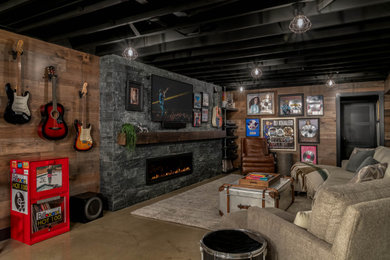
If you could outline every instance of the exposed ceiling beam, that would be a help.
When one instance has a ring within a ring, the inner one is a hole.
[[[0,12],[3,12],[13,8],[19,6],[28,2],[30,1],[28,0],[11,0],[7,1],[5,3],[1,3],[0,6]]]
[[[187,38],[180,40],[169,41],[170,39],[165,39],[167,42],[160,44],[161,40],[157,35],[154,40],[149,39],[149,44],[137,39],[133,42],[134,47],[137,48],[141,56],[146,55],[154,55],[164,52],[168,52],[198,48],[206,46],[221,44],[231,43],[248,40],[252,40],[272,36],[284,34],[288,34],[292,37],[295,37],[294,41],[312,40],[318,38],[324,38],[323,30],[319,30],[317,34],[315,32],[316,30],[328,27],[337,26],[342,29],[332,31],[333,28],[326,29],[335,37],[335,34],[342,35],[349,32],[348,24],[356,25],[351,29],[354,33],[363,31],[370,29],[371,19],[377,19],[383,17],[383,23],[388,24],[389,12],[382,8],[380,12],[376,14],[375,12],[366,15],[356,12],[350,14],[341,19],[346,12],[338,13],[332,13],[324,15],[320,15],[312,18],[316,21],[310,31],[304,35],[300,35],[292,34],[288,28],[289,22],[278,23],[253,27],[244,29],[241,28],[234,31],[220,33],[216,33],[199,37]],[[96,55],[103,55],[108,52],[122,51],[122,47],[108,45],[99,47],[100,51]],[[344,30],[343,25],[348,25]],[[177,36],[172,35],[172,39]],[[289,39],[282,38],[285,41]],[[362,25],[363,21],[367,22]]]
[[[25,26],[16,29],[16,32],[21,33],[40,27],[50,24],[58,22],[64,20],[76,17],[83,15],[101,10],[112,6],[120,4],[124,2],[128,2],[128,0],[104,0],[106,1],[98,2],[96,3],[91,5],[80,7],[72,11],[71,11],[42,20],[34,23],[31,23]]]
[[[79,35],[90,34],[92,33],[111,29],[132,23],[134,23],[150,19],[150,18],[157,17],[170,14],[174,12],[180,11],[197,8],[214,3],[226,1],[224,0],[200,0],[196,1],[185,2],[180,4],[168,5],[164,7],[138,14],[130,15],[127,17],[119,19],[114,21],[102,23],[97,25],[81,29],[75,30],[49,38],[46,40],[53,42],[67,38],[74,37]]]

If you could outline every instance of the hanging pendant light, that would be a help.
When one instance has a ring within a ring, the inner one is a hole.
[[[262,70],[257,66],[255,67],[251,70],[251,74],[252,78],[257,79],[259,79],[262,75]]]
[[[292,21],[291,21],[289,25],[289,29],[293,32],[299,34],[303,33],[311,29],[312,24],[308,17],[304,15],[302,9],[304,5],[304,4],[297,3],[295,6],[295,12],[296,14]]]
[[[326,82],[326,86],[329,88],[334,88],[336,85],[335,81],[333,79],[329,78]]]
[[[138,53],[136,49],[130,46],[128,47],[123,51],[122,56],[130,60],[134,60],[137,59],[138,55]]]

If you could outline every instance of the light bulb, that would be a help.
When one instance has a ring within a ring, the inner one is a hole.
[[[302,28],[304,24],[304,20],[302,18],[298,18],[300,19],[297,19],[297,26],[300,28]]]
[[[244,88],[242,86],[239,88],[240,92],[243,92]]]
[[[257,75],[259,74],[259,70],[256,68],[254,72],[256,76]]]
[[[130,47],[128,50],[128,56],[131,57],[135,54],[134,53],[132,49]]]
[[[335,83],[332,79],[328,79],[326,83],[327,87],[331,88],[334,87]]]

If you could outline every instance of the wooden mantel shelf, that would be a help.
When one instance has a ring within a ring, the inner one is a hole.
[[[221,130],[220,131],[214,130],[216,131],[202,131],[180,132],[161,132],[141,133],[137,135],[137,140],[136,144],[139,145],[153,144],[162,143],[173,143],[178,142],[193,141],[213,139],[220,139],[226,137],[226,132]]]

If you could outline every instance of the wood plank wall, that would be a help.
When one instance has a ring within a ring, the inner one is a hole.
[[[318,144],[318,154],[319,164],[337,165],[336,142],[336,95],[339,93],[353,93],[377,91],[384,91],[384,81],[377,81],[375,82],[368,82],[341,84],[334,89],[330,89],[320,85],[312,86],[289,87],[274,89],[265,89],[245,91],[241,93],[237,91],[233,92],[235,104],[239,111],[237,112],[228,112],[227,118],[236,122],[238,126],[237,132],[236,132],[239,137],[236,142],[239,146],[238,151],[239,158],[233,162],[235,167],[240,167],[240,153],[241,155],[240,139],[246,137],[245,126],[245,118],[259,118],[261,122],[261,116],[247,116],[246,111],[246,94],[251,93],[273,91],[275,92],[276,110],[274,116],[263,116],[269,118],[278,117],[278,95],[285,94],[294,94],[303,93],[304,97],[314,95],[324,95],[324,116],[320,116],[320,144]],[[385,95],[385,143],[390,146],[390,95]],[[294,154],[294,160],[299,162],[299,143],[297,143],[297,150]]]
[[[98,191],[100,179],[99,174],[99,99],[99,56],[88,56],[84,53],[9,32],[0,30],[0,159],[0,230],[9,227],[10,223],[9,215],[10,207],[9,184],[9,163],[10,159],[32,158],[37,159],[68,157],[70,164],[70,194],[76,194],[87,191]],[[54,65],[58,76],[57,87],[57,94],[58,100],[65,108],[65,120],[69,129],[68,137],[59,141],[50,141],[41,139],[36,132],[41,119],[39,110],[41,106],[51,101],[51,85],[44,76],[45,72],[45,66]],[[24,52],[22,56],[22,90],[31,92],[29,107],[32,113],[32,118],[30,122],[24,125],[13,125],[6,122],[2,116],[7,104],[7,99],[4,86],[8,82],[14,87],[16,83],[16,63],[10,53],[12,47],[19,39],[24,41]],[[92,124],[92,135],[95,143],[93,149],[87,152],[77,152],[72,148],[76,132],[73,126],[73,121],[81,118],[81,101],[78,97],[78,92],[81,88],[84,81],[89,82],[87,105],[87,117]],[[86,57],[83,63],[82,57]]]

